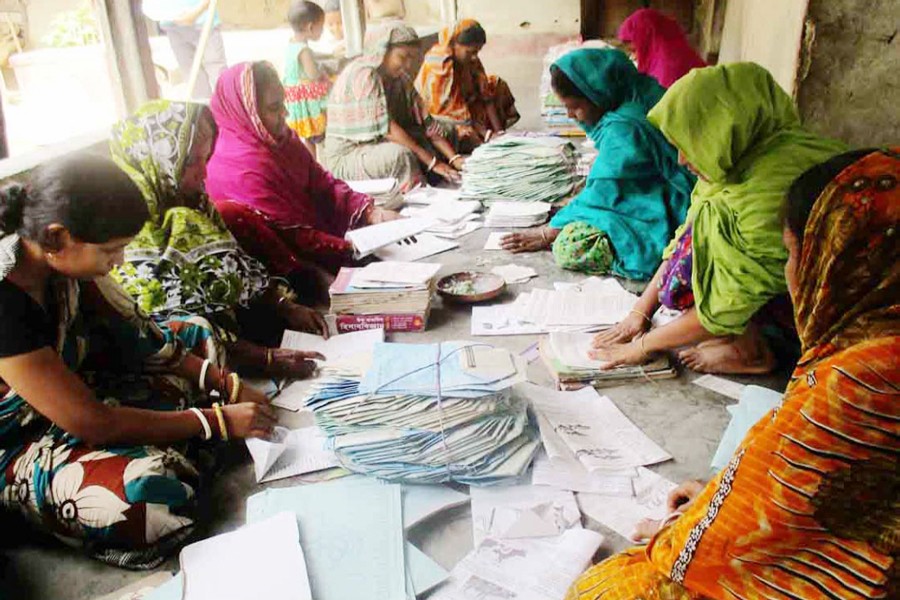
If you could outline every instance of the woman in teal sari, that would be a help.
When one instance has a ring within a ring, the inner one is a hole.
[[[232,366],[280,377],[305,377],[315,368],[309,353],[277,349],[283,328],[326,333],[324,322],[317,312],[294,302],[296,296],[285,283],[271,278],[263,265],[240,248],[205,193],[206,165],[216,140],[215,123],[209,110],[202,105],[161,100],[148,103],[129,118],[115,125],[110,145],[113,161],[136,183],[147,203],[150,219],[125,251],[125,263],[111,273],[136,300],[142,309],[158,320],[184,314],[196,314],[209,319],[225,342]]]
[[[686,169],[678,165],[676,151],[646,119],[647,113],[666,91],[649,77],[641,74],[621,51],[610,49],[581,49],[565,55],[551,67],[552,86],[567,107],[570,117],[577,119],[600,153],[589,175],[585,189],[553,218],[548,226],[505,236],[502,247],[516,253],[551,248],[560,267],[596,274],[608,273],[639,280],[649,279],[657,269],[663,249],[684,220],[695,179]]]

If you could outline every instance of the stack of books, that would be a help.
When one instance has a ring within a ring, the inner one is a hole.
[[[387,261],[374,263],[362,268],[342,268],[329,290],[331,303],[329,319],[333,325],[332,329],[338,333],[343,333],[371,329],[383,329],[387,332],[418,332],[426,329],[432,298],[440,265],[431,263],[410,263]]]

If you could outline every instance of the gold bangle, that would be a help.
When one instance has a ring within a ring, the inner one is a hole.
[[[639,339],[640,339],[640,346],[642,357],[642,359],[646,360],[649,356],[645,348],[645,341],[646,335],[642,335]]]
[[[229,437],[222,407],[218,402],[217,402],[212,405],[216,415],[219,426],[219,431],[221,439],[225,441],[229,441]]]
[[[269,368],[272,366],[273,360],[273,351],[271,348],[267,348],[266,351],[266,367]]]
[[[652,319],[645,313],[637,309],[632,309],[628,312],[631,314],[632,313],[637,314],[640,316],[649,323],[652,324]]]
[[[232,373],[229,377],[232,382],[232,389],[229,397],[228,404],[236,404],[240,396],[242,385],[241,379],[237,373]]]

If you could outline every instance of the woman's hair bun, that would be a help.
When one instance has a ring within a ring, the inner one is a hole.
[[[0,189],[0,231],[7,234],[15,233],[23,224],[23,215],[24,207],[28,197],[25,187],[19,184],[11,184]]]

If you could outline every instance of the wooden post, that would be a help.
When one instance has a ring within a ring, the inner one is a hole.
[[[140,7],[140,0],[98,0],[95,5],[102,32],[102,36],[109,58],[109,64],[114,87],[121,91],[116,100],[119,107],[120,117],[124,117],[152,98],[158,98],[160,94],[154,71],[147,33]]]
[[[208,42],[214,24],[218,0],[211,0],[206,12],[207,17],[201,32],[188,81],[185,100],[190,102],[197,81]],[[210,84],[213,85],[216,83],[211,81]]]
[[[341,11],[345,37],[346,47],[346,58],[352,58],[362,54],[364,45],[365,21],[363,15],[363,10],[359,0],[341,0]]]

